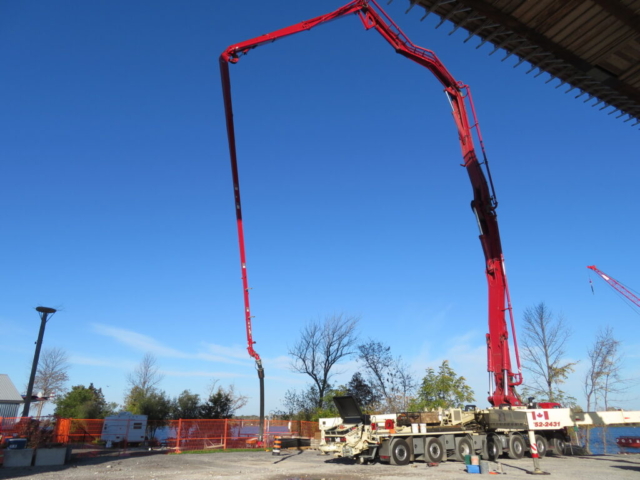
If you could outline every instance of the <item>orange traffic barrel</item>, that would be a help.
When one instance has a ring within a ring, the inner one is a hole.
[[[281,437],[277,436],[274,439],[274,443],[272,451],[272,455],[280,455],[281,447]]]

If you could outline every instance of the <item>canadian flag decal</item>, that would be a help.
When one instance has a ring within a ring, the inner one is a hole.
[[[539,420],[543,418],[546,420],[549,420],[549,416],[548,411],[541,412],[537,411],[539,412],[531,412],[533,420]]]

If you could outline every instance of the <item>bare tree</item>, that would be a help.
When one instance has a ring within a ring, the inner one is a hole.
[[[599,400],[602,401],[605,410],[609,409],[609,394],[622,391],[624,382],[620,375],[622,364],[622,358],[619,352],[620,342],[613,337],[613,329],[609,326],[598,331],[593,347],[588,349],[588,358],[589,364],[583,387],[587,402],[587,412],[592,408],[597,409]],[[590,430],[587,428],[585,439],[587,450],[590,446]],[[607,432],[603,428],[603,435]],[[606,441],[604,443],[606,454]]]
[[[620,344],[621,342],[613,337],[613,328],[607,327],[598,332],[596,339],[592,347],[588,351],[589,366],[584,383],[584,391],[587,401],[587,411],[591,410],[591,407],[597,408],[598,404],[598,400],[602,401],[602,406],[606,411],[609,407],[610,393],[617,393],[623,390],[624,381],[620,376],[622,365],[622,358],[619,351]]]
[[[163,375],[159,373],[159,368],[156,357],[150,353],[146,353],[141,362],[132,373],[128,374],[127,381],[131,388],[131,390],[137,390],[145,396],[153,392],[164,377]]]
[[[368,341],[357,346],[359,354],[358,360],[362,362],[367,372],[367,377],[381,396],[387,401],[390,397],[391,393],[387,387],[387,380],[394,360],[389,346],[384,345],[380,342],[369,339]]]
[[[69,380],[68,371],[69,367],[67,354],[62,348],[49,348],[44,350],[40,357],[34,382],[34,391],[41,393],[43,397],[61,396],[66,390],[65,385]],[[37,417],[41,416],[42,410],[45,404],[49,400],[39,401],[37,409]]]
[[[391,348],[379,342],[371,339],[358,346],[359,360],[363,363],[367,373],[367,378],[374,387],[377,393],[383,400],[384,404],[380,406],[383,411],[402,411],[407,409],[416,389],[417,385],[414,375],[401,357],[394,358],[391,353]]]
[[[394,373],[392,383],[392,391],[395,393],[396,403],[394,410],[399,411],[407,411],[410,403],[413,399],[415,391],[418,385],[415,379],[414,375],[409,366],[401,357],[397,357],[394,362]]]
[[[625,390],[626,380],[621,377],[621,372],[623,359],[619,349],[621,342],[617,340],[613,337],[613,329],[608,327],[601,334],[603,340],[608,346],[606,350],[607,356],[606,360],[601,391],[601,396],[603,403],[604,410],[610,410],[611,407],[609,403],[610,398],[610,394],[614,394],[619,393]]]
[[[566,344],[571,335],[571,331],[566,327],[563,316],[554,316],[552,311],[542,302],[537,305],[526,309],[523,318],[524,327],[523,352],[524,368],[530,371],[533,375],[532,382],[528,385],[533,391],[535,395],[545,395],[550,402],[562,400],[564,394],[559,387],[567,379],[569,374],[573,371],[577,362],[565,362]]]
[[[317,402],[318,395],[316,387],[312,385],[308,388],[299,392],[294,390],[286,390],[282,403],[285,409],[285,414],[291,419],[307,421],[312,421],[314,414],[318,411]]]
[[[289,353],[293,358],[291,365],[294,371],[310,376],[316,386],[318,397],[315,403],[319,409],[322,405],[322,399],[330,386],[330,380],[334,373],[332,370],[337,363],[355,353],[355,345],[356,341],[355,332],[360,317],[335,314],[322,321],[312,321],[305,326],[301,333],[301,337],[295,345],[289,349]]]

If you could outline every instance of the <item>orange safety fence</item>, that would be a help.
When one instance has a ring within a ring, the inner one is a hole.
[[[0,417],[0,435],[2,435],[3,439],[9,438],[15,435],[20,435],[24,429],[26,424],[30,420],[27,418],[24,419],[20,417]]]
[[[170,428],[175,434],[175,443],[172,439],[167,442],[167,446],[174,446],[178,450],[194,450],[252,448],[271,448],[275,436],[286,438],[313,438],[318,429],[317,422],[288,421],[284,420],[265,420],[263,443],[259,443],[260,423],[259,419],[196,420],[187,420],[183,419],[171,422]]]
[[[57,443],[84,447],[125,449],[138,446],[153,447],[161,447],[177,451],[250,448],[271,448],[275,437],[298,439],[312,439],[318,431],[318,422],[276,420],[266,419],[264,423],[264,433],[263,442],[259,442],[260,426],[260,419],[186,419],[142,422],[138,419],[59,419],[51,419],[53,426],[51,441]],[[23,436],[24,426],[32,421],[27,418],[0,418],[0,437],[5,439],[14,436]]]
[[[104,419],[68,419],[57,419],[54,431],[54,441],[58,443],[70,444],[74,445],[81,444],[95,444],[100,443],[104,424]]]

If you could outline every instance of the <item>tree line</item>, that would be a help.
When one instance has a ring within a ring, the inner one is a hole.
[[[289,390],[284,393],[280,409],[270,412],[272,416],[284,419],[310,420],[337,415],[332,397],[352,394],[366,413],[426,410],[437,408],[460,407],[475,400],[474,393],[463,376],[459,376],[446,359],[436,368],[428,367],[420,379],[401,356],[393,354],[390,346],[371,338],[359,343],[359,317],[342,314],[336,314],[309,322],[302,328],[298,339],[288,350],[293,371],[307,376],[311,382],[303,390]],[[121,409],[136,414],[146,414],[152,421],[182,418],[230,418],[247,403],[247,397],[237,392],[233,385],[224,387],[213,381],[204,396],[185,390],[175,398],[159,388],[162,377],[155,357],[148,353],[127,379],[128,387],[122,407],[106,402],[101,387],[77,385],[66,391],[68,360],[62,349],[48,349],[43,353],[37,372],[35,388],[46,396],[53,392],[58,393],[54,415],[71,418],[103,418]],[[527,381],[520,392],[524,404],[532,397],[539,401],[557,402],[565,406],[578,407],[576,399],[561,388],[574,372],[578,362],[566,360],[566,348],[572,333],[563,315],[556,315],[542,302],[525,310],[521,326],[523,360]],[[621,342],[614,338],[612,327],[605,327],[597,333],[594,342],[587,352],[587,372],[583,381],[586,409],[611,408],[617,394],[621,394],[630,383],[622,377]],[[346,384],[333,384],[339,365],[348,359],[355,359],[359,368]]]
[[[282,402],[284,409],[275,413],[284,418],[313,419],[337,414],[331,398],[337,395],[353,395],[367,413],[421,410],[439,408],[460,407],[475,400],[473,392],[463,376],[458,376],[446,360],[436,369],[428,367],[420,380],[401,357],[392,355],[390,346],[371,339],[359,344],[356,332],[359,318],[340,314],[310,322],[302,329],[299,340],[289,350],[292,369],[311,378],[310,386],[301,391],[287,391]],[[521,388],[519,394],[524,405],[532,401],[557,403],[562,406],[581,409],[575,397],[563,390],[564,384],[574,373],[579,361],[568,360],[566,354],[572,331],[564,315],[555,315],[543,301],[524,310],[522,322],[522,356],[526,382]],[[606,325],[596,332],[594,343],[587,349],[586,370],[582,382],[586,410],[614,409],[615,398],[629,387],[631,381],[622,377],[623,357],[621,353],[621,342],[615,338],[612,327]],[[336,364],[349,358],[355,358],[359,369],[345,385],[333,385],[331,381],[334,376]]]
[[[176,397],[172,397],[158,387],[164,376],[159,371],[157,359],[151,354],[145,354],[141,362],[127,378],[128,389],[122,407],[114,402],[107,402],[101,388],[96,388],[92,382],[88,386],[76,385],[67,390],[64,385],[68,382],[68,358],[63,350],[55,348],[45,350],[39,363],[35,382],[36,390],[42,392],[45,397],[55,394],[55,406],[54,415],[62,418],[101,419],[121,411],[147,415],[149,420],[161,421],[175,419],[223,419],[230,418],[247,403],[247,397],[237,393],[233,385],[223,387],[216,379],[210,383],[204,397],[187,389]],[[44,402],[40,402],[38,408],[39,417]]]

